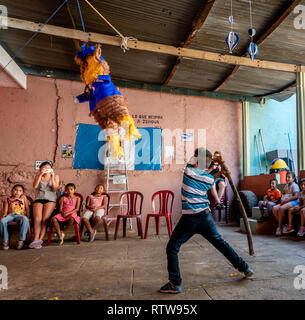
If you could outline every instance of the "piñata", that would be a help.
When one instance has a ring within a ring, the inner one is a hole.
[[[97,122],[104,131],[110,144],[111,156],[115,159],[123,155],[123,151],[119,133],[119,127],[125,128],[125,138],[131,140],[136,140],[142,137],[136,127],[133,119],[129,113],[127,102],[118,89],[111,81],[110,70],[109,66],[101,54],[101,45],[90,46],[82,46],[75,57],[75,61],[80,67],[81,78],[85,82],[86,86],[83,94],[77,96],[77,102],[81,103],[89,100],[90,112],[90,117],[92,114]]]

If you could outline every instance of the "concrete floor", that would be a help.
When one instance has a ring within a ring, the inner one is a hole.
[[[183,282],[183,293],[176,295],[161,294],[156,291],[167,281],[165,248],[168,240],[165,225],[161,226],[161,236],[153,235],[153,227],[146,241],[139,239],[134,231],[129,231],[126,238],[122,238],[122,232],[117,240],[106,241],[103,233],[98,233],[96,239],[93,243],[82,242],[80,246],[68,238],[62,247],[58,247],[55,241],[48,247],[44,247],[40,250],[32,250],[26,249],[19,251],[12,249],[6,251],[0,250],[0,264],[6,266],[8,270],[8,290],[0,290],[0,299],[38,299],[45,300],[53,298],[64,299],[125,299],[129,300],[154,299],[176,300],[185,299],[213,300],[226,299],[305,299],[305,290],[296,290],[292,284],[296,276],[293,272],[295,265],[305,265],[305,241],[296,241],[292,238],[276,238],[272,236],[254,236],[255,256],[249,257],[246,235],[237,232],[239,227],[227,226],[222,224],[217,226],[221,234],[250,265],[256,273],[253,280],[246,280],[231,266],[229,262],[204,239],[197,234],[183,246],[179,255]]]

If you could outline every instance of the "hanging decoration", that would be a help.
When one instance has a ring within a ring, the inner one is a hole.
[[[75,102],[81,103],[89,101],[90,112],[89,116],[93,116],[97,122],[104,131],[110,146],[110,151],[113,158],[120,160],[124,156],[121,137],[123,132],[124,139],[133,140],[137,140],[141,138],[140,134],[128,109],[128,105],[126,100],[116,86],[111,82],[110,69],[108,64],[102,56],[101,44],[90,46],[87,44],[88,38],[86,33],[79,3],[79,0],[77,0],[85,38],[85,42],[75,56],[75,61],[80,67],[80,73],[82,79],[86,85],[84,93],[77,96]],[[88,0],[85,0],[91,8],[111,26],[122,37],[122,43],[121,47],[124,52],[128,49],[127,42],[130,37],[125,37],[114,27],[90,4]]]
[[[258,53],[258,47],[253,41],[253,37],[255,36],[256,32],[257,31],[253,28],[252,17],[252,5],[251,0],[249,0],[250,14],[250,28],[248,31],[249,37],[250,35],[251,40],[247,48],[247,51],[252,61],[257,57]]]
[[[109,142],[112,156],[115,159],[122,157],[124,155],[119,132],[119,126],[125,130],[125,139],[132,140],[140,139],[141,135],[136,127],[133,119],[129,113],[127,101],[116,87],[111,80],[109,65],[101,55],[101,46],[97,45],[89,47],[84,44],[81,49],[76,55],[75,60],[80,67],[81,78],[86,83],[85,92],[77,97],[75,101],[80,103],[88,101],[90,108],[90,117],[92,114],[96,121],[104,131],[106,137]]]
[[[229,51],[232,55],[233,50],[236,46],[239,40],[237,33],[235,33],[233,28],[234,24],[233,10],[233,6],[232,1],[234,0],[231,0],[231,14],[229,18],[229,23],[231,26],[231,30],[227,36],[225,40],[226,43],[229,49]]]

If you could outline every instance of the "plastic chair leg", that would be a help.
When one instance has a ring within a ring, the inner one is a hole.
[[[117,218],[115,230],[114,239],[115,241],[117,239],[118,229],[119,229],[120,217],[118,216]]]
[[[138,236],[140,236],[140,232],[139,229],[140,231],[139,226],[139,222],[137,218],[136,221],[137,219],[137,224]]]
[[[143,236],[142,219],[141,217],[138,217],[136,218],[138,223],[137,222],[138,228],[138,233],[141,237],[141,239],[145,238]]]
[[[80,234],[79,225],[76,223],[74,223],[74,227],[77,243],[78,244],[80,244]]]
[[[160,233],[160,218],[158,217],[155,218],[156,226],[156,234],[159,235]]]
[[[105,219],[102,219],[105,233],[106,237],[106,240],[109,241],[109,236],[107,223]]]
[[[30,225],[27,231],[26,239],[29,244],[31,241],[31,232]]]
[[[46,246],[49,246],[51,240],[53,227],[53,226],[52,222],[49,227],[48,239],[47,240]]]
[[[126,230],[127,218],[123,218],[123,237],[126,237]]]
[[[146,240],[147,237],[149,224],[149,220],[151,216],[148,214],[146,217],[145,233],[144,237]]]
[[[170,238],[172,233],[171,228],[171,226],[170,217],[165,217],[166,219],[167,226],[169,238]]]

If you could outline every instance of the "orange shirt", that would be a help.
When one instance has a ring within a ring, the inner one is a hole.
[[[270,189],[272,188],[268,189],[267,194],[267,200],[270,201],[275,202],[279,199],[280,199],[282,194],[281,194],[280,190],[276,188],[273,190]]]

